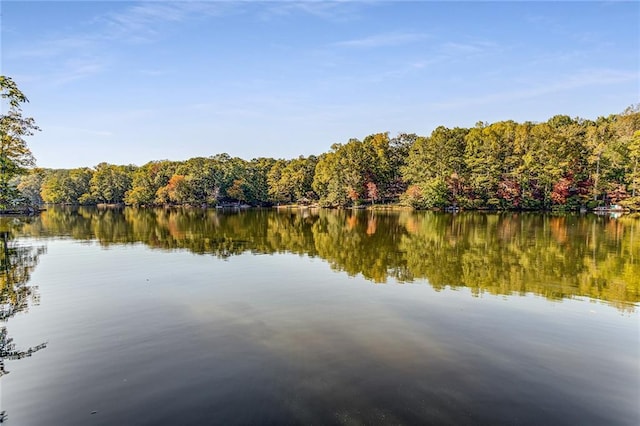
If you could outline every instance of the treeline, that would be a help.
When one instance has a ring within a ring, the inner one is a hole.
[[[629,108],[623,113],[593,120],[556,116],[543,123],[504,121],[490,124],[481,122],[472,128],[436,128],[429,137],[407,134],[390,137],[388,133],[380,133],[330,146],[330,151],[320,155],[290,159],[257,158],[249,161],[224,154],[184,161],[152,161],[142,166],[101,164],[91,168],[65,169],[33,169],[13,182],[21,194],[33,204],[48,203],[84,204],[117,203],[132,205],[216,205],[232,203],[265,206],[283,203],[314,203],[328,207],[340,207],[397,202],[417,208],[440,208],[444,207],[510,209],[573,209],[618,203],[634,209],[640,209],[640,111],[637,106]]]

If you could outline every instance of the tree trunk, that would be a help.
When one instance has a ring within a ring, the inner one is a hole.
[[[638,181],[637,174],[638,158],[636,158],[634,164],[634,169],[632,177],[632,197],[636,197],[636,193],[637,179]]]
[[[598,155],[598,158],[596,168],[596,172],[594,182],[594,200],[597,200],[598,194],[598,187],[600,171],[600,155]]]

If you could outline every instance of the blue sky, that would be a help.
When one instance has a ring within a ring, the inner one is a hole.
[[[640,100],[640,2],[408,2],[350,1],[328,2],[236,2],[232,1],[182,2],[2,1],[1,5],[2,17],[1,73],[12,77],[31,101],[23,111],[36,119],[43,131],[27,140],[40,167],[65,168],[93,166],[101,162],[141,165],[154,159],[182,160],[225,152],[248,160],[257,157],[290,158],[329,151],[331,144],[380,132],[429,134],[437,125],[470,127],[479,121],[544,121],[557,113],[590,118],[617,113]]]

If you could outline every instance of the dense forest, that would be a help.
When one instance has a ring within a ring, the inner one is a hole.
[[[9,112],[0,116],[0,209],[6,210],[18,205],[50,203],[79,204],[178,205],[217,206],[226,204],[264,206],[284,203],[315,204],[326,207],[341,207],[396,203],[418,208],[512,209],[535,210],[593,208],[601,205],[618,204],[640,210],[640,105],[629,107],[623,113],[591,120],[558,115],[543,123],[504,121],[489,124],[480,122],[472,128],[437,128],[428,136],[380,133],[332,145],[330,151],[320,155],[290,159],[256,158],[249,161],[223,154],[180,161],[153,161],[141,166],[101,163],[92,168],[56,169],[33,168],[35,161],[24,139],[39,130],[33,119],[22,117],[21,104],[29,101],[10,77],[0,76],[0,92]]]
[[[15,187],[33,204],[48,203],[86,204],[121,203],[132,205],[217,205],[233,203],[264,206],[286,203],[315,203],[327,207],[343,207],[370,204],[399,203],[416,208],[440,208],[454,206],[470,209],[573,209],[618,203],[634,209],[640,207],[640,111],[636,105],[622,113],[592,120],[555,116],[543,123],[505,121],[493,123],[478,123],[472,128],[436,128],[428,137],[405,133],[391,138],[388,133],[371,134],[362,140],[352,139],[345,143],[331,145],[330,151],[320,155],[290,159],[257,158],[249,161],[224,154],[184,161],[153,161],[141,166],[102,163],[92,168],[62,169],[56,170],[35,168],[14,180]]]

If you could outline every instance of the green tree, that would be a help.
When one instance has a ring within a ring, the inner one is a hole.
[[[45,174],[42,184],[41,191],[41,197],[45,203],[61,204],[84,204],[93,202],[90,193],[90,183],[93,173],[92,169],[86,168],[69,169],[48,170]]]
[[[429,138],[420,137],[416,138],[408,153],[405,165],[401,169],[404,180],[412,185],[411,190],[405,194],[404,198],[408,203],[417,207],[442,207],[450,203],[457,204],[462,185],[462,176],[465,171],[464,158],[466,129],[457,128],[451,129],[441,126],[434,130]]]
[[[617,115],[613,126],[615,135],[612,145],[613,150],[617,151],[617,155],[612,156],[613,163],[617,167],[617,171],[606,177],[608,186],[614,188],[609,188],[608,194],[616,193],[618,200],[627,206],[636,210],[640,209],[640,104],[630,106],[621,114]],[[631,197],[628,200],[624,200],[627,196]]]
[[[124,203],[125,195],[131,188],[132,180],[132,175],[135,170],[135,166],[119,166],[105,163],[101,163],[96,166],[90,181],[90,190],[91,196],[96,202],[103,203]]]
[[[409,153],[411,147],[419,136],[415,134],[400,133],[389,141],[389,150],[391,170],[391,175],[385,191],[381,194],[383,198],[390,200],[398,200],[407,188],[406,182],[403,178],[402,170],[406,163]]]
[[[332,151],[319,157],[315,170],[314,180],[312,186],[323,205],[344,206],[350,204],[356,204],[367,198],[366,187],[367,183],[372,182],[379,186],[383,186],[390,174],[389,157],[388,153],[389,141],[387,133],[368,136],[363,143],[357,139],[351,139],[347,144],[335,144],[331,146]]]
[[[29,204],[37,206],[43,203],[40,193],[45,174],[45,170],[40,168],[32,168],[26,175],[20,176],[16,187],[23,197],[31,203]]]
[[[606,153],[607,147],[612,140],[614,134],[613,125],[614,117],[605,118],[601,117],[595,122],[590,124],[588,128],[586,141],[589,153],[587,159],[589,166],[590,179],[593,183],[592,190],[593,199],[596,200],[601,194],[601,190],[602,184],[601,180],[602,174],[602,169],[607,167],[606,161],[607,157]]]
[[[384,133],[380,133],[372,134],[364,138],[362,145],[362,157],[369,163],[363,164],[364,168],[363,172],[364,184],[363,198],[369,198],[367,192],[367,188],[370,183],[374,184],[378,192],[386,193],[387,189],[390,185],[394,176],[392,151],[391,142],[388,132]]]
[[[268,176],[269,172],[274,165],[276,161],[275,159],[262,157],[253,159],[247,164],[247,179],[249,186],[250,193],[249,202],[256,205],[263,205],[269,203],[269,193]]]
[[[248,175],[248,165],[246,161],[237,157],[230,157],[227,153],[217,155],[212,158],[215,162],[220,171],[219,178],[219,199],[230,201],[249,201],[251,197],[250,178]]]
[[[247,183],[242,177],[233,181],[232,185],[227,189],[227,196],[233,200],[237,201],[241,201],[243,202],[248,201],[249,195],[249,190]]]
[[[312,187],[317,159],[314,155],[307,158],[301,156],[291,160],[278,160],[274,162],[272,167],[267,174],[267,180],[269,187],[269,194],[272,200],[276,202],[288,202],[299,201],[305,198],[312,199],[316,197]]]
[[[291,202],[291,192],[288,183],[288,181],[283,178],[283,171],[287,165],[287,161],[282,159],[277,159],[267,174],[267,180],[269,199],[275,203],[286,202]]]
[[[0,74],[0,95],[2,99],[2,109],[8,113],[0,115],[0,210],[5,209],[16,203],[19,193],[15,187],[9,183],[14,177],[25,173],[27,168],[35,164],[35,160],[24,138],[32,135],[39,130],[32,117],[23,117],[22,113],[21,104],[28,102],[27,98],[18,88],[16,83],[10,78]]]
[[[150,162],[138,168],[133,172],[132,179],[131,188],[125,195],[124,200],[126,204],[133,205],[153,205],[156,201],[156,193],[162,187],[166,186],[170,179],[173,175],[178,164],[167,160]]]
[[[337,151],[341,146],[338,144],[333,144],[331,152],[325,153],[319,157],[314,176],[314,180],[312,186],[314,191],[319,197],[321,205],[330,206],[345,205],[348,201],[346,189],[343,185],[340,174],[340,170],[338,161],[339,159]]]
[[[71,196],[67,194],[70,187],[69,180],[69,170],[60,170],[48,170],[46,173],[41,186],[41,197],[45,203],[62,203],[71,202]]]
[[[480,123],[470,130],[465,139],[466,143],[464,160],[469,172],[469,182],[473,192],[472,197],[480,199],[485,204],[492,207],[501,207],[500,201],[497,197],[499,185],[505,175],[509,175],[513,166],[509,160],[513,154],[516,125],[512,120],[488,125]]]
[[[223,171],[219,161],[214,158],[195,157],[179,164],[176,168],[176,174],[185,176],[190,193],[185,195],[185,202],[196,203],[208,205],[215,205],[220,197],[222,182]]]

